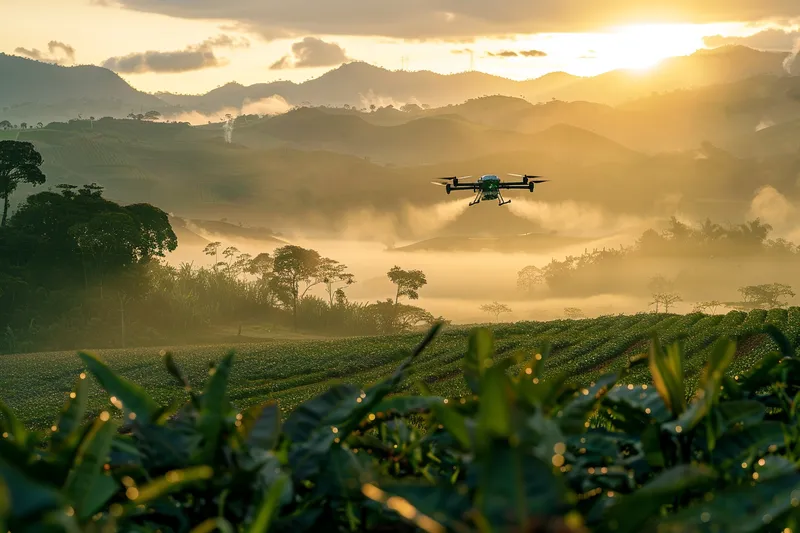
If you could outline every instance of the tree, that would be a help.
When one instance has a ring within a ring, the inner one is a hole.
[[[44,127],[43,123],[41,122],[37,122],[37,123],[36,127],[40,129]]]
[[[43,183],[47,180],[40,168],[43,162],[41,156],[32,143],[6,140],[0,142],[0,197],[4,202],[3,214],[0,227],[4,227],[7,222],[10,196],[16,189],[19,183],[28,183],[35,186]]]
[[[4,129],[5,130],[9,129],[12,127],[12,123],[10,121],[6,120],[2,120],[1,122],[0,120],[0,128]]]
[[[481,311],[485,312],[489,314],[494,315],[495,321],[499,321],[499,316],[504,313],[510,313],[513,311],[506,304],[498,303],[496,301],[490,304],[485,304],[480,307]]]
[[[204,254],[215,258],[214,266],[214,270],[216,271],[219,263],[218,254],[222,243],[218,241],[210,243],[206,245],[203,251]]]
[[[667,314],[670,308],[676,303],[683,300],[674,290],[674,283],[661,275],[657,275],[651,279],[648,285],[653,299],[650,305],[655,305],[655,312],[659,314],[660,306],[663,305]]]
[[[417,300],[419,297],[418,290],[422,287],[427,284],[426,276],[421,270],[403,270],[398,266],[394,266],[387,274],[388,277],[397,287],[395,298],[395,304],[398,304],[400,296],[405,296],[412,300]]]
[[[298,302],[314,284],[323,282],[318,277],[321,258],[317,251],[300,247],[295,245],[287,245],[274,250],[273,285],[280,299],[292,308],[294,327],[297,328],[297,314]],[[301,293],[301,285],[305,286]]]
[[[518,272],[517,286],[519,288],[527,293],[532,293],[536,286],[543,284],[545,281],[545,276],[543,270],[535,266],[527,266]]]
[[[671,292],[667,292],[663,293],[653,294],[653,302],[650,304],[656,306],[656,313],[658,313],[659,305],[660,304],[664,306],[664,312],[669,314],[669,309],[675,304],[679,302],[683,301],[681,296],[675,293]]]
[[[581,309],[574,307],[568,307],[564,309],[565,316],[570,319],[578,319],[585,318],[585,314]]]
[[[739,289],[744,301],[732,304],[733,306],[745,309],[762,309],[783,308],[788,304],[781,299],[788,297],[794,297],[795,295],[791,286],[785,284],[775,283],[758,285],[746,286]]]
[[[161,117],[161,113],[157,111],[153,110],[150,110],[145,113],[142,118],[144,120],[153,121],[157,120]]]
[[[718,308],[724,305],[721,301],[714,300],[697,303],[694,308],[694,312],[706,313],[707,312],[710,314],[715,314]]]
[[[24,130],[26,130],[28,126],[29,125],[25,122],[21,122],[20,124],[20,128]]]
[[[334,299],[339,291],[344,291],[342,286],[347,286],[351,285],[355,282],[353,274],[347,272],[347,266],[329,258],[322,258],[319,267],[319,276],[322,280],[329,298],[329,303],[330,307],[334,307]]]

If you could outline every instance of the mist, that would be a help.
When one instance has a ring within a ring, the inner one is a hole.
[[[197,111],[188,111],[183,113],[173,114],[166,114],[165,118],[179,122],[186,122],[192,125],[207,125],[209,121],[214,122],[225,121],[224,116],[229,115],[235,118],[241,115],[259,115],[259,116],[280,114],[288,112],[293,106],[286,101],[282,96],[276,95],[256,100],[245,99],[239,107],[223,107],[216,111],[208,113]]]

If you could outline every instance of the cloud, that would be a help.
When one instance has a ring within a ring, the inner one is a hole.
[[[345,50],[336,43],[330,43],[314,37],[305,37],[302,41],[296,42],[292,45],[292,54],[282,57],[269,68],[273,70],[291,68],[321,67],[336,66],[340,65],[348,60]]]
[[[282,114],[290,111],[292,107],[284,98],[279,95],[272,96],[263,98],[256,100],[245,99],[240,107],[224,107],[210,113],[202,113],[198,111],[193,111],[175,114],[165,114],[164,118],[170,120],[174,120],[178,122],[187,122],[193,125],[203,125],[209,122],[219,122],[225,115],[229,114],[235,117],[242,115],[271,115]]]
[[[470,49],[453,49],[455,50],[451,50],[451,53],[456,55],[467,54],[472,54],[474,50]]]
[[[103,62],[102,66],[118,73],[176,73],[192,71],[222,66],[228,64],[226,60],[218,58],[215,53],[214,48],[245,48],[250,46],[249,41],[243,38],[234,38],[226,35],[222,35],[217,37],[208,39],[197,45],[190,46],[183,50],[175,51],[150,51],[109,58]]]
[[[792,50],[795,44],[800,38],[800,31],[788,31],[777,28],[772,28],[747,36],[727,36],[717,35],[709,36],[704,38],[704,43],[707,47],[714,48],[729,45],[741,45],[760,50],[775,51],[788,51]]]
[[[534,50],[512,51],[514,50],[504,50],[497,52],[487,52],[486,56],[491,57],[506,58],[522,56],[525,57],[546,57],[547,55],[545,52]]]
[[[21,47],[15,48],[15,53],[36,60],[49,63],[61,65],[72,64],[75,62],[75,48],[63,42],[53,40],[48,43],[48,52],[43,52],[37,49],[28,49]]]
[[[526,50],[525,51],[521,51],[518,53],[522,56],[527,57],[546,57],[548,54],[545,52],[537,50]]]
[[[240,23],[267,38],[285,38],[311,34],[377,36],[411,39],[451,39],[546,32],[573,32],[590,31],[605,27],[644,21],[695,23],[726,22],[755,22],[767,20],[792,19],[800,15],[797,0],[650,0],[609,0],[604,2],[584,0],[497,0],[489,3],[484,0],[407,0],[403,2],[376,2],[372,0],[242,0],[223,2],[211,0],[120,0],[119,4],[129,9],[192,19],[210,19]]]
[[[588,237],[600,237],[615,234],[637,235],[654,222],[655,218],[647,219],[631,215],[611,213],[597,205],[568,201],[556,203],[550,203],[521,199],[515,199],[508,207],[515,215],[537,223],[544,229],[570,233]]]
[[[517,52],[508,50],[496,52],[487,52],[487,57],[496,57],[505,58],[514,57],[518,57],[519,54]]]

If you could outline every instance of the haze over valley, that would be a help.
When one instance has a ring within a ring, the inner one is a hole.
[[[422,270],[428,279],[415,305],[455,322],[481,322],[490,318],[480,308],[493,300],[510,306],[503,320],[559,319],[568,308],[592,316],[653,310],[652,281],[661,275],[680,298],[672,308],[685,313],[704,301],[737,302],[741,286],[791,282],[800,240],[800,63],[788,28],[781,46],[755,46],[762,34],[704,37],[704,46],[629,68],[613,68],[591,75],[555,70],[525,79],[476,71],[452,72],[387,68],[335,54],[312,39],[293,46],[296,64],[304,54],[330,52],[333,64],[307,80],[224,83],[208,92],[144,91],[136,88],[137,71],[128,72],[122,59],[95,65],[69,66],[75,59],[54,59],[70,51],[57,45],[37,56],[26,50],[0,56],[0,138],[32,143],[42,157],[47,190],[63,185],[101,185],[104,197],[122,205],[148,203],[168,212],[178,247],[164,256],[173,267],[213,268],[220,256],[206,253],[211,242],[252,258],[290,244],[315,250],[346,265],[356,282],[346,287],[348,300],[365,304],[394,297],[395,286],[385,273],[394,266]],[[469,208],[473,195],[432,186],[435,177],[495,175],[511,180],[510,173],[539,175],[549,180],[530,191],[508,191],[508,206],[486,201]],[[24,184],[10,198],[11,213],[42,188]],[[226,36],[207,43],[208,48],[246,49],[245,42]],[[752,221],[767,228],[754,245],[743,236]],[[662,237],[664,249],[641,249],[653,230]],[[522,279],[526,267],[537,268],[541,277],[530,287]],[[555,280],[561,266],[572,272],[569,284]],[[323,284],[307,293],[325,298]],[[518,51],[506,53],[507,59],[529,57]],[[694,237],[682,245],[680,230]],[[703,236],[709,224],[720,230]],[[453,48],[453,58],[468,52]]]

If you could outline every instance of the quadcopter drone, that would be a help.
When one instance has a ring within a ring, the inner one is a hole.
[[[505,200],[502,195],[501,189],[526,189],[533,193],[535,184],[547,182],[548,180],[538,179],[542,176],[536,176],[513,174],[508,175],[523,179],[519,182],[504,182],[496,175],[483,175],[475,182],[462,183],[461,180],[469,179],[472,176],[437,178],[444,181],[434,181],[433,184],[446,187],[447,195],[453,191],[470,190],[477,193],[475,199],[469,203],[469,207],[479,203],[483,200],[499,200],[499,207],[509,203],[512,200]],[[451,183],[444,182],[449,180]]]

